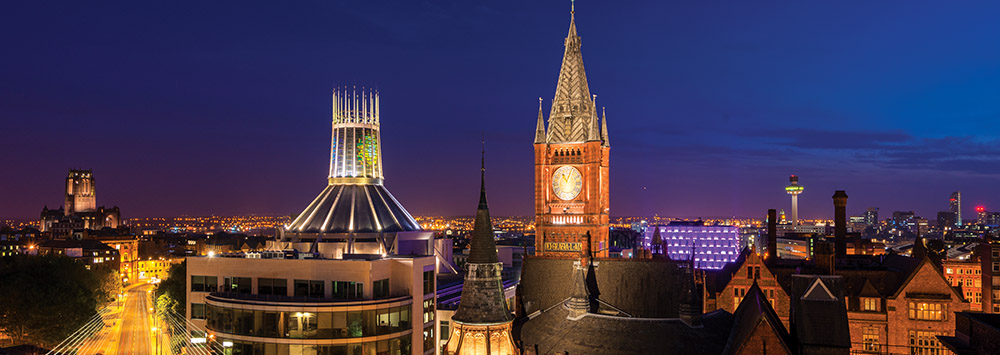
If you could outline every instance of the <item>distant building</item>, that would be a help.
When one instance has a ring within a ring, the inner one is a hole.
[[[877,226],[879,222],[878,213],[879,209],[876,207],[869,207],[863,215],[864,219],[864,223],[870,226]]]
[[[961,191],[955,191],[950,195],[949,200],[949,211],[955,213],[955,226],[963,226],[961,208]]]
[[[695,265],[699,269],[719,269],[729,262],[735,261],[739,253],[740,241],[740,235],[739,228],[735,226],[707,226],[701,221],[672,221],[667,225],[648,228],[644,235],[643,244],[644,248],[653,248],[652,244],[655,229],[659,229],[668,256],[673,260],[691,260],[693,248]]]
[[[84,264],[87,269],[90,270],[96,267],[104,267],[116,271],[120,270],[120,258],[117,250],[99,241],[86,239],[82,240],[68,239],[70,240],[49,240],[43,241],[37,245],[31,253],[39,255],[60,255],[73,258]]]
[[[95,180],[91,170],[71,170],[66,178],[65,193],[65,205],[54,211],[44,207],[40,215],[40,230],[56,237],[71,235],[74,230],[84,229],[97,230],[104,228],[118,228],[121,222],[120,211],[117,206],[110,208],[96,206],[96,195]]]
[[[939,229],[944,230],[953,228],[957,226],[958,217],[956,213],[951,211],[940,211],[937,215],[937,224]]]

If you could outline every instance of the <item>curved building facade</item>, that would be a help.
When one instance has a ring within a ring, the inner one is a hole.
[[[373,92],[338,89],[334,94],[330,168],[326,188],[273,240],[268,242],[267,251],[188,258],[188,317],[194,327],[192,337],[218,342],[232,354],[293,355],[319,355],[330,354],[373,355],[434,354],[436,342],[436,286],[437,262],[432,232],[422,231],[419,225],[383,185],[377,94]]]

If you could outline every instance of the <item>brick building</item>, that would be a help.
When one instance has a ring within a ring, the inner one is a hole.
[[[766,300],[773,308],[784,326],[788,328],[790,303],[788,292],[778,281],[775,275],[769,269],[760,255],[745,248],[734,263],[728,264],[720,273],[709,273],[706,277],[705,287],[704,308],[705,312],[721,309],[731,313],[735,313],[740,304],[754,284],[758,285]]]
[[[963,296],[970,304],[970,311],[982,311],[982,270],[980,261],[963,261],[947,260],[942,262],[942,271],[948,283],[953,287],[958,288]]]

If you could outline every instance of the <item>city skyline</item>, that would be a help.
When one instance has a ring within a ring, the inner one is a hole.
[[[2,142],[5,171],[2,176],[0,217],[33,218],[42,205],[58,209],[66,168],[94,168],[99,204],[122,206],[127,216],[235,214],[297,214],[325,180],[331,89],[342,84],[379,87],[385,123],[386,184],[415,215],[465,215],[474,203],[474,175],[480,132],[486,131],[491,179],[495,215],[530,215],[532,166],[528,163],[538,95],[548,110],[557,74],[558,47],[568,25],[565,2],[423,5],[402,3],[383,9],[363,4],[230,7],[204,3],[202,18],[183,9],[143,5],[105,9],[65,7],[57,10],[34,4],[7,5],[9,12],[23,15],[0,26],[9,33],[47,17],[48,27],[14,38],[12,64],[0,70],[7,79],[0,87],[0,107],[15,133]],[[726,6],[647,3],[619,6],[585,2],[578,18],[597,104],[608,107],[608,129],[615,138],[611,168],[611,216],[659,214],[682,217],[763,216],[767,208],[791,209],[783,187],[789,174],[797,174],[808,188],[799,198],[802,219],[832,218],[831,194],[840,188],[851,195],[847,214],[859,215],[868,207],[879,207],[884,217],[894,210],[913,210],[928,220],[947,208],[948,194],[962,190],[966,217],[979,205],[998,210],[995,134],[977,129],[998,116],[1000,103],[987,101],[998,93],[1000,46],[987,39],[1000,28],[982,9],[913,4],[900,14],[898,4],[869,4],[840,7],[817,4],[731,4]],[[234,28],[219,26],[211,16],[224,16]],[[350,49],[373,53],[352,58]],[[343,31],[361,28],[358,38]]]

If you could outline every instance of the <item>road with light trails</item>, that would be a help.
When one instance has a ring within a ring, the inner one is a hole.
[[[147,284],[136,287],[128,291],[123,311],[121,315],[121,324],[117,351],[109,354],[119,354],[140,355],[153,354],[152,345],[152,330],[153,324],[151,320],[152,313],[150,310],[153,306],[147,291],[152,290],[152,286]]]

